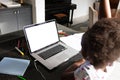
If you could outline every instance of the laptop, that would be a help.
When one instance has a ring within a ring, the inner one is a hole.
[[[78,53],[78,51],[70,47],[63,42],[61,41],[60,40],[58,33],[57,24],[56,26],[56,21],[54,20],[50,20],[42,23],[29,25],[28,25],[23,28],[23,29],[29,50],[31,56],[35,58],[37,60],[47,68],[50,70],[51,70],[56,67],[58,66],[69,59],[74,56]]]

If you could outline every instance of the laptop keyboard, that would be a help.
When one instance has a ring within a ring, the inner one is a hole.
[[[39,54],[38,55],[44,59],[44,60],[60,52],[66,49],[65,47],[61,45],[58,45],[50,49]]]

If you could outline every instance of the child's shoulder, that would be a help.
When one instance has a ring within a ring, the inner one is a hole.
[[[90,80],[90,77],[88,71],[91,67],[91,66],[87,60],[86,62],[74,71],[74,76],[76,80]]]
[[[91,65],[89,61],[87,61],[78,68],[74,71],[74,76],[76,80],[94,80],[92,79],[97,80],[105,80],[106,79],[109,72],[105,72],[100,69],[96,70],[92,64]],[[110,67],[110,69],[111,69],[111,68]]]
[[[90,80],[89,74],[87,72],[84,68],[80,68],[82,69],[77,69],[74,73],[75,80]]]

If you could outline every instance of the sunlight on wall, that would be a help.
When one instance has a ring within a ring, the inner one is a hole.
[[[33,23],[40,23],[45,21],[45,0],[25,0],[26,3],[32,4],[32,6],[33,12],[32,10],[33,14]]]

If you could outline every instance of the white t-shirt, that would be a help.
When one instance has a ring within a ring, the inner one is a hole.
[[[96,70],[93,65],[91,65],[89,61],[86,61],[86,62],[74,71],[74,74],[75,80],[106,80],[109,75],[113,69],[113,64],[112,66],[108,66],[106,67],[107,71],[108,72],[104,72],[104,71],[100,69]]]

